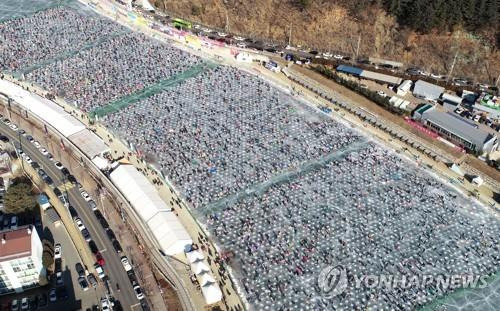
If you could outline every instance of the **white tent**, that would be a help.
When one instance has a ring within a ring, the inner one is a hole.
[[[450,169],[459,175],[463,177],[464,175],[464,174],[460,168],[457,164],[452,164],[451,168]]]
[[[147,222],[160,211],[170,211],[170,210],[162,199],[152,184],[148,181],[146,177],[139,172],[133,165],[119,165],[110,175],[111,179],[113,182],[132,205],[144,221]]]
[[[187,231],[161,198],[153,185],[149,182],[145,176],[138,172],[134,166],[130,165],[119,165],[110,175],[112,181],[127,199],[142,219],[148,226],[163,250],[168,255],[172,255],[184,252],[185,247],[192,244],[192,240]]]
[[[213,283],[211,283],[204,286],[201,286],[202,293],[205,299],[206,304],[209,305],[219,302],[222,298],[222,293],[217,284]]]
[[[161,211],[151,218],[147,223],[147,224],[155,237],[166,254],[171,255],[179,254],[184,252],[186,246],[192,244],[192,240],[191,238],[176,216],[171,212]]]
[[[478,187],[482,185],[484,182],[484,180],[479,176],[477,176],[472,179],[472,183],[478,186]]]
[[[200,252],[196,250],[194,250],[186,254],[187,258],[189,262],[189,263],[193,263],[197,261],[203,260],[205,258],[203,254]]]
[[[10,97],[19,105],[29,112],[35,115],[52,126],[64,136],[67,137],[85,129],[85,125],[69,114],[61,107],[47,99],[31,93],[23,89],[14,83],[4,80],[0,80],[0,92],[7,94]]]
[[[87,129],[83,130],[73,134],[68,137],[79,149],[91,159],[97,156],[101,155],[101,156],[110,151],[109,147],[107,146],[101,138],[91,131]]]
[[[197,261],[191,265],[191,270],[197,275],[204,274],[208,274],[205,272],[209,272],[210,270],[206,264],[205,265],[204,261]]]
[[[110,164],[108,160],[99,156],[97,156],[93,158],[92,161],[100,170],[104,170],[109,168],[110,166]]]
[[[154,12],[155,10],[155,8],[150,4],[148,0],[142,0],[142,6],[144,9],[145,10],[150,12]]]
[[[201,286],[207,286],[205,285],[215,284],[216,282],[212,275],[209,273],[203,273],[205,274],[201,275],[201,283],[200,281]]]

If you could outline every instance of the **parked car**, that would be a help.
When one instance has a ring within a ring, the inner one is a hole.
[[[26,138],[31,144],[34,140],[34,139],[31,135],[27,135]]]
[[[99,252],[98,251],[95,255],[96,259],[96,261],[100,266],[104,266],[105,265],[105,261],[101,253]]]
[[[27,297],[23,297],[21,300],[21,310],[24,311],[28,310],[29,308],[28,298]]]
[[[77,182],[76,178],[72,175],[71,174],[67,176],[68,181],[72,183],[72,184],[76,184]]]
[[[59,286],[60,286],[64,284],[62,271],[58,271],[57,273],[56,271],[56,285]]]
[[[49,301],[52,302],[56,302],[57,300],[56,292],[55,288],[52,288],[49,292]]]
[[[135,285],[133,288],[137,298],[138,299],[140,300],[144,298],[144,295],[139,285]]]
[[[86,281],[85,277],[79,277],[78,280],[78,282],[80,286],[83,291],[87,291],[89,288],[87,280]]]
[[[90,200],[89,202],[88,200],[88,206],[94,211],[98,210],[97,209],[97,205],[95,201],[94,200]]]
[[[101,310],[104,311],[109,311],[111,310],[111,306],[109,301],[107,297],[103,297],[102,299],[101,297]]]
[[[62,195],[62,193],[57,187],[53,189],[54,194],[58,197]]]
[[[87,229],[83,229],[81,232],[83,237],[84,237],[85,241],[89,242],[91,239],[90,233],[89,233]]]
[[[79,193],[81,193],[81,195],[84,199],[84,200],[88,202],[88,201],[92,200],[92,199],[88,193],[84,190],[83,190]]]
[[[60,259],[62,254],[62,248],[61,244],[57,243],[56,245],[55,243],[54,252],[54,258],[56,259]]]
[[[41,148],[41,144],[37,141],[34,141],[33,144],[37,149]]]
[[[55,167],[60,170],[62,170],[63,167],[64,169],[64,166],[58,161],[54,163]]]
[[[48,155],[48,151],[44,148],[40,148],[39,151],[40,151],[42,155],[47,156]]]
[[[75,264],[75,269],[77,272],[79,277],[84,277],[85,275],[85,270],[81,263],[80,264],[79,262]]]
[[[116,239],[116,237],[113,231],[111,231],[113,230],[109,228],[105,230],[107,235],[110,240],[111,241],[117,240]]]
[[[94,210],[94,213],[97,219],[99,219],[104,218],[104,217],[100,211],[98,210]]]
[[[122,251],[122,249],[120,243],[116,240],[112,241],[112,244],[114,248],[117,253],[121,253]]]
[[[82,220],[78,217],[74,219],[75,221],[75,223],[80,231],[84,230],[86,228],[85,225],[84,225]]]
[[[124,257],[121,257],[121,261],[124,268],[126,272],[127,272],[133,269],[129,262],[127,257],[126,256],[122,256]]]
[[[61,170],[61,172],[62,172],[65,177],[66,175],[66,177],[70,175],[70,174],[69,170],[65,167],[64,166]]]
[[[17,299],[13,299],[15,300],[12,300],[11,305],[11,311],[18,311],[19,309],[19,303]]]
[[[95,277],[91,272],[87,277],[88,282],[90,283],[93,288],[96,288],[98,284],[97,285],[97,281]]]
[[[7,143],[10,141],[8,137],[4,135],[0,135],[0,141]]]
[[[94,255],[98,253],[98,248],[96,244],[96,243],[92,240],[88,242],[89,246],[89,247],[91,251]]]
[[[104,228],[102,229],[106,229],[109,228],[109,224],[105,218],[100,218],[99,221],[101,225]]]
[[[99,278],[102,279],[106,276],[103,269],[100,265],[96,263],[94,266],[95,269],[97,273]]]

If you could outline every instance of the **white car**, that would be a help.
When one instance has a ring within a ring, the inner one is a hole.
[[[11,123],[9,127],[14,131],[17,131],[18,128],[17,125],[12,123],[12,125]]]
[[[107,311],[111,310],[110,307],[110,303],[107,297],[103,297],[102,299],[101,297],[101,310],[103,311]]]
[[[246,48],[246,44],[245,44],[241,42],[239,42],[238,44],[237,42],[237,47],[242,48]]]
[[[335,59],[343,59],[344,56],[339,54],[337,54],[333,56]]]
[[[121,257],[121,261],[124,268],[126,272],[127,272],[132,270],[132,267],[129,262],[127,257],[126,256],[122,256],[124,257]]]
[[[83,197],[85,201],[89,202],[91,199],[92,201],[92,199],[88,193],[84,190],[81,191],[81,196]]]
[[[481,115],[477,115],[474,117],[474,121],[479,122],[481,118]]]
[[[60,259],[62,254],[62,248],[60,244],[58,242],[56,245],[55,243],[54,252],[54,258],[56,259]]]
[[[56,284],[59,285],[63,285],[64,283],[62,275],[62,272],[60,271],[56,273]]]
[[[234,40],[239,41],[243,41],[246,39],[240,36],[236,36],[235,35]]]
[[[31,158],[28,156],[27,157],[26,155],[25,160],[28,164],[31,164],[33,162]]]
[[[133,288],[137,298],[138,299],[140,300],[144,298],[144,295],[139,285],[135,285]]]
[[[328,58],[330,58],[334,55],[330,53],[323,53],[323,55],[322,53],[323,57]]]
[[[52,288],[49,293],[49,298],[50,302],[55,302],[57,299],[56,293],[56,289],[54,288]]]
[[[227,35],[227,34],[223,32],[219,32],[216,34],[220,37],[226,37]]]
[[[202,28],[202,31],[207,33],[211,33],[213,31],[210,29],[206,28]]]
[[[54,163],[55,167],[60,170],[62,170],[62,169],[64,166],[58,161]]]
[[[102,267],[103,266],[101,266],[97,264],[94,265],[94,266],[99,278],[102,279],[106,277],[104,276],[106,276]]]
[[[80,231],[84,230],[86,228],[83,223],[81,219],[77,217],[76,219],[75,217],[75,222],[77,226]]]
[[[42,146],[41,145],[38,141],[34,141],[33,143],[36,148],[38,149]]]
[[[47,156],[49,152],[44,148],[40,148],[40,151],[42,155]]]
[[[385,92],[381,91],[377,91],[377,94],[382,97],[384,97],[384,98],[388,96]]]
[[[192,28],[197,29],[201,29],[201,26],[197,24],[196,24],[192,26],[194,27]]]

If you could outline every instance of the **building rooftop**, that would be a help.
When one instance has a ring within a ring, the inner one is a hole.
[[[5,230],[0,232],[1,241],[0,244],[0,262],[7,261],[18,258],[30,256],[31,254],[31,232],[31,228],[27,226],[27,227],[20,228],[15,230]]]
[[[469,141],[477,146],[483,146],[484,143],[490,140],[494,136],[489,133],[471,125],[467,120],[464,120],[458,116],[453,115],[453,113],[449,112],[445,112],[439,111],[435,109],[428,109],[423,115],[423,119],[430,121],[435,124],[451,132],[465,140]]]
[[[415,85],[413,93],[416,95],[424,96],[428,99],[438,99],[443,92],[444,92],[444,88],[440,86],[421,80],[415,81]]]

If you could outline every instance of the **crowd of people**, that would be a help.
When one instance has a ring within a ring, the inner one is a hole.
[[[127,108],[104,117],[103,122],[144,154],[148,154],[156,158],[161,168],[174,184],[180,187],[187,201],[195,207],[203,206],[267,180],[285,171],[299,167],[308,161],[323,157],[357,140],[359,136],[347,128],[316,113],[312,113],[312,109],[277,90],[261,79],[231,67],[219,66],[186,80],[177,86],[132,105]]]
[[[103,117],[100,121],[125,140],[141,155],[154,160],[212,232],[222,248],[234,254],[234,268],[241,280],[248,299],[257,310],[283,310],[304,309],[325,310],[392,309],[412,310],[442,294],[432,288],[411,288],[394,290],[354,288],[352,282],[344,293],[332,299],[325,298],[317,283],[320,270],[327,265],[341,265],[347,269],[349,279],[366,274],[420,274],[470,273],[489,275],[495,272],[500,263],[499,250],[500,222],[426,173],[372,142],[355,131],[270,85],[261,78],[228,66],[216,66],[165,87],[162,91]],[[88,112],[180,74],[202,62],[201,58],[133,32],[119,33],[119,26],[97,17],[81,16],[69,9],[55,8],[27,17],[0,24],[0,66],[2,70],[19,70],[47,60],[55,60],[27,73],[26,78],[75,104],[83,111]],[[65,57],[56,56],[79,49],[78,53]],[[96,41],[102,36],[107,36],[106,40]]]
[[[83,51],[72,57],[59,60],[29,73],[26,78],[35,82],[45,88],[73,103],[84,112],[89,112],[161,81],[169,78],[186,70],[190,67],[202,62],[201,58],[157,41],[139,33],[130,33],[112,37],[97,46]]]
[[[91,17],[79,14],[72,9],[64,7],[56,7],[39,12],[27,17],[8,20],[0,24],[0,70],[6,70],[14,72],[39,64],[68,52],[77,51],[84,46],[97,41],[101,38],[123,30],[124,28],[107,19],[98,17]]]
[[[434,178],[373,143],[367,143],[358,149],[285,183],[277,183],[260,192],[250,193],[239,199],[205,211],[210,227],[225,250],[231,250],[235,255],[248,299],[259,310],[298,310],[306,306],[311,310],[386,310],[390,305],[392,310],[414,310],[444,293],[433,287],[435,282],[424,287],[398,288],[355,288],[354,276],[373,275],[463,275],[490,276],[496,272],[500,261],[500,222],[480,207],[472,204]],[[318,278],[323,267],[341,265],[347,270],[348,286],[344,293],[334,298],[327,298],[319,287]]]

